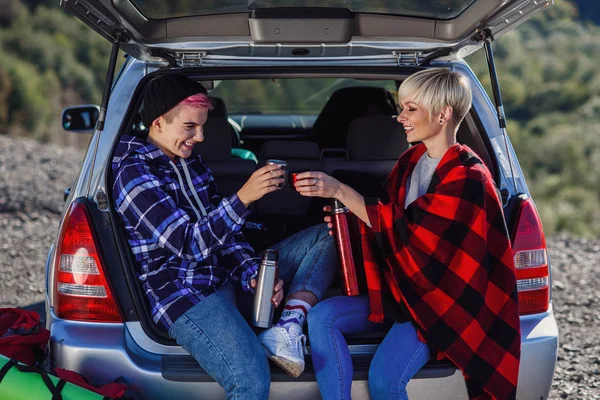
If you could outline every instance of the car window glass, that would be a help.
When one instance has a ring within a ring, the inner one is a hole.
[[[338,79],[332,78],[315,78],[311,79],[263,79],[216,81],[214,90],[210,91],[210,96],[221,98],[226,103],[228,114],[300,114],[315,115],[319,113],[327,101],[334,92],[340,89],[353,86],[370,87],[379,87],[389,90],[392,98],[396,99],[396,85],[394,81],[390,80],[371,81],[342,78]]]

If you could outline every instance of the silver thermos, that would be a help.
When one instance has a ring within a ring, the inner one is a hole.
[[[253,309],[252,322],[254,326],[264,328],[270,328],[272,324],[274,310],[274,306],[271,300],[274,294],[274,288],[278,281],[278,251],[271,249],[267,249],[264,253],[260,266],[257,285],[255,289],[254,305]]]

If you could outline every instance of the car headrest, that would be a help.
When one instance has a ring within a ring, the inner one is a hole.
[[[314,139],[321,148],[343,148],[347,147],[347,134],[350,123],[356,118],[371,115],[395,115],[398,113],[394,97],[388,90],[378,87],[348,87],[340,89],[333,93],[321,111],[314,123],[312,129]]]
[[[408,149],[409,145],[402,125],[398,123],[394,117],[388,116],[366,116],[353,120],[349,128],[347,140],[347,148],[350,160],[370,161],[375,160],[397,160],[402,153]]]
[[[220,113],[224,108],[224,102],[222,108],[215,108],[209,112],[207,121],[203,127],[204,141],[198,144],[194,147],[194,152],[199,153],[205,161],[216,160],[227,160],[231,158],[232,140],[229,125],[226,116]],[[218,105],[213,101],[217,98],[212,98],[213,106]]]
[[[213,116],[221,117],[226,119],[228,117],[226,105],[222,99],[217,97],[210,97],[210,100],[213,107],[209,114]]]
[[[265,160],[270,158],[287,160],[292,159],[313,160],[318,160],[320,157],[320,151],[318,146],[316,143],[303,141],[269,141],[262,144],[259,154],[259,159]]]

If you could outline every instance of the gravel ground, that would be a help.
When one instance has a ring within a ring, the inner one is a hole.
[[[71,186],[78,170],[83,156],[82,151],[72,148],[64,148],[0,135],[0,307],[28,307],[43,313],[44,289],[44,269],[48,248],[57,231],[63,204],[62,197],[64,188]],[[550,399],[600,399],[600,315],[597,310],[600,303],[600,240],[592,240],[563,235],[548,237],[548,245],[553,268],[554,309],[560,329],[560,345],[557,366]]]
[[[49,246],[57,231],[63,204],[63,191],[72,184],[83,157],[83,151],[72,148],[61,148],[55,145],[43,144],[30,140],[14,139],[0,134],[0,307],[31,306],[40,309],[39,305],[44,299],[44,272]]]

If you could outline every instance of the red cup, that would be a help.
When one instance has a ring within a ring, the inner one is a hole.
[[[297,175],[300,173],[298,172],[293,172],[295,173],[290,173],[289,176],[290,183],[292,187],[295,187],[295,185],[298,180]]]
[[[308,170],[304,171],[298,171],[291,173],[288,174],[289,178],[289,183],[293,186],[291,187],[295,187],[296,183],[301,180],[304,180],[298,178],[298,175],[304,172],[307,172]]]

